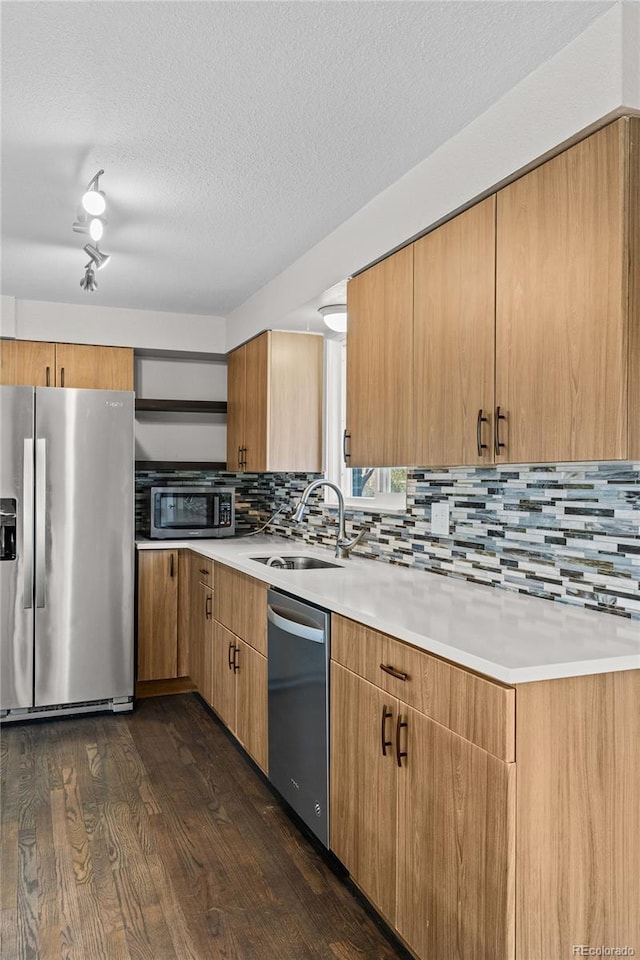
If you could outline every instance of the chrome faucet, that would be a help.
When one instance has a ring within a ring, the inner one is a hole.
[[[323,479],[319,479],[309,483],[302,494],[292,518],[295,522],[299,522],[303,519],[310,493],[321,486],[328,486],[336,493],[338,500],[338,530],[335,553],[336,558],[347,559],[351,550],[362,540],[366,532],[362,530],[356,537],[350,540],[346,539],[345,520],[345,506],[343,494],[339,487],[333,482]]]

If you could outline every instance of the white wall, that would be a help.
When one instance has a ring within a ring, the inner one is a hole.
[[[615,5],[570,44],[517,85],[466,128],[378,196],[229,315],[227,327],[227,350],[261,330],[270,327],[288,326],[287,315],[332,286],[498,184],[535,160],[623,107],[640,111],[640,69],[638,58],[640,31],[640,7],[637,3]]]
[[[225,319],[221,317],[170,313],[104,306],[71,304],[17,299],[15,305],[15,337],[26,339],[162,349],[225,353]]]
[[[0,295],[0,337],[15,338],[16,334],[15,299],[13,296]]]

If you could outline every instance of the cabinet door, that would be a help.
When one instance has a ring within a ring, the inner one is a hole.
[[[413,246],[410,245],[351,280],[347,289],[348,327],[347,338],[347,419],[349,466],[403,466],[415,463],[413,421]]]
[[[211,705],[226,725],[235,733],[236,729],[236,689],[235,668],[237,661],[235,651],[240,642],[237,637],[214,619],[213,624],[212,692]]]
[[[199,664],[200,676],[199,691],[207,703],[211,706],[213,701],[214,645],[214,636],[212,610],[212,589],[201,583],[200,593],[203,604],[202,628],[200,633],[201,645],[199,656]]]
[[[491,196],[425,236],[414,244],[414,372],[416,444],[414,461],[422,465],[480,464],[493,462],[492,426],[494,401],[495,313],[495,196]]]
[[[236,673],[236,734],[240,742],[262,770],[267,774],[268,764],[267,666],[266,658],[239,639],[235,663]]]
[[[330,846],[364,892],[391,924],[395,923],[396,879],[396,814],[397,768],[392,744],[398,712],[398,702],[376,687],[331,661]]]
[[[270,333],[269,411],[268,461],[266,466],[269,471],[318,472],[322,470],[322,415],[324,338],[318,335],[274,331]]]
[[[240,347],[229,354],[227,360],[227,470],[232,471],[242,470],[245,426],[245,413],[246,353],[244,347]]]
[[[41,341],[11,340],[0,340],[0,384],[5,385],[48,386],[55,386],[55,344]]]
[[[190,642],[192,601],[191,564],[191,551],[182,548],[178,553],[178,612],[177,635],[177,673],[179,677],[191,677],[189,652]]]
[[[265,333],[244,345],[246,362],[245,373],[245,404],[244,469],[251,472],[267,470],[268,393],[270,350],[270,333]]]
[[[627,358],[625,216],[625,148],[627,123],[618,120],[498,192],[497,225],[496,401],[507,419],[499,424],[501,439],[505,444],[496,460],[508,462],[531,462],[616,459],[626,457]]]
[[[138,681],[177,678],[177,613],[178,591],[178,550],[155,550],[138,551],[138,676]]]
[[[74,344],[56,344],[56,385],[62,387],[114,390],[126,390],[130,391],[134,389],[134,365],[132,349]]]
[[[266,636],[267,588],[266,584],[216,562],[214,570],[214,618],[265,656],[267,652],[267,640]]]
[[[402,749],[407,753],[398,772],[398,878],[396,928],[417,956],[453,960],[506,960],[514,957],[515,765],[502,762],[416,711],[401,705],[402,718],[408,723],[402,731]]]

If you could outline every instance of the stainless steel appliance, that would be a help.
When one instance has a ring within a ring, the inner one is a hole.
[[[151,487],[150,496],[150,517],[149,536],[154,539],[197,538],[213,538],[235,536],[235,493],[233,488],[217,488],[205,486],[182,486]]]
[[[269,738],[269,780],[317,837],[328,847],[329,837],[328,794],[329,745],[328,730],[328,685],[330,618],[329,612],[303,602],[271,588],[268,592],[268,716]]]
[[[133,393],[113,391],[0,386],[0,719],[5,722],[29,717],[109,708],[115,711],[131,709],[133,693],[133,632],[134,486]]]

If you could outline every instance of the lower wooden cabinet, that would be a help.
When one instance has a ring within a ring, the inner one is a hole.
[[[137,681],[177,678],[178,660],[178,550],[139,550],[138,557],[138,613],[137,646]]]
[[[262,770],[266,773],[268,765],[267,712],[267,659],[218,622],[213,620],[211,668],[211,698],[204,697]]]

